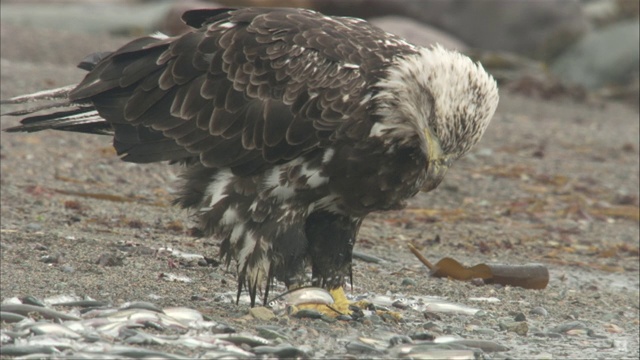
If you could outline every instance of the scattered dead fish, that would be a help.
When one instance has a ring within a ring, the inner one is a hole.
[[[181,275],[177,275],[172,273],[162,273],[159,275],[159,279],[162,279],[166,281],[174,282],[178,282],[191,283],[192,281],[189,277]]]
[[[127,344],[138,344],[161,345],[172,344],[181,337],[175,335],[171,336],[163,336],[154,334],[150,334],[132,329],[127,329],[127,335],[122,337]]]
[[[268,305],[275,311],[280,311],[289,306],[297,306],[303,304],[321,304],[330,305],[334,303],[334,299],[326,289],[314,287],[304,287],[288,291],[279,295],[269,302]]]
[[[154,304],[149,302],[143,301],[140,301],[136,302],[128,302],[124,304],[120,307],[121,310],[138,309],[140,309],[152,311],[158,313],[163,313],[163,310]]]
[[[214,338],[224,340],[234,344],[239,345],[246,344],[252,347],[263,345],[271,345],[271,341],[267,339],[257,336],[249,334],[241,333],[235,334],[222,334],[214,335]]]
[[[255,354],[234,346],[229,348],[210,350],[206,352],[199,357],[202,359],[243,359],[245,358],[250,359],[255,358]]]
[[[402,350],[398,352],[398,358],[404,358],[430,360],[474,360],[477,359],[473,350],[451,349],[441,349],[426,347],[412,347],[408,345]]]
[[[353,258],[356,259],[370,263],[383,263],[386,261],[382,259],[374,256],[357,251],[353,251],[352,254]]]
[[[78,317],[64,313],[51,309],[38,306],[22,304],[4,304],[0,306],[0,312],[7,312],[19,314],[27,317],[29,313],[38,313],[45,318],[51,319],[68,320],[81,320]]]
[[[183,259],[187,261],[193,261],[204,260],[204,256],[200,254],[196,254],[183,252],[178,250],[166,247],[162,247],[157,250],[158,255],[159,254],[163,254],[167,253],[174,257]]]
[[[56,306],[71,307],[93,308],[97,308],[109,306],[109,303],[107,302],[92,300],[76,300],[72,301],[57,302],[50,305]]]
[[[187,330],[189,326],[171,317],[164,314],[142,309],[128,309],[126,310],[122,310],[107,316],[107,319],[115,322],[120,321],[132,321],[139,324],[146,322],[154,322],[166,327],[181,330]]]
[[[35,323],[28,328],[36,335],[48,335],[66,338],[73,339],[79,339],[84,337],[66,326],[65,325],[53,323]]]
[[[267,355],[270,357],[274,357],[282,359],[287,359],[306,358],[309,356],[303,351],[295,347],[286,344],[282,344],[277,346],[257,346],[252,349],[253,352],[258,355]]]
[[[190,323],[196,321],[203,321],[204,319],[202,314],[198,311],[194,309],[183,307],[171,307],[162,309],[162,312],[166,315],[184,323]]]
[[[11,335],[6,334],[4,330],[0,330],[0,344],[5,345],[3,344],[7,344],[13,341],[13,337],[9,336]]]
[[[24,304],[37,306],[41,307],[45,307],[46,306],[44,302],[37,298],[29,295],[22,298],[21,297],[21,302]]]
[[[1,311],[0,312],[0,322],[13,323],[21,321],[25,319],[28,319],[24,316],[16,313]]]
[[[357,340],[362,343],[368,345],[375,347],[377,349],[383,349],[387,347],[388,347],[389,343],[388,341],[378,339],[363,337],[358,337]]]
[[[394,306],[395,304],[399,305],[394,307],[398,307],[401,308],[406,305],[407,306],[411,302],[408,298],[401,296],[378,295],[374,295],[373,297],[363,299],[377,306],[381,306],[388,307]]]
[[[95,329],[101,334],[107,336],[111,338],[115,338],[119,336],[123,329],[131,328],[136,327],[142,327],[145,325],[137,323],[133,321],[115,321],[113,322],[109,322],[102,325],[96,326]]]
[[[7,344],[0,347],[0,356],[25,356],[33,354],[60,354],[61,352],[52,346],[28,345],[15,345]]]
[[[449,343],[461,344],[468,347],[480,349],[484,352],[498,352],[507,351],[510,349],[505,346],[490,340],[468,339],[458,339],[460,340],[455,340]]]
[[[419,310],[423,312],[425,311],[429,312],[444,313],[463,314],[468,315],[475,315],[480,309],[469,307],[465,305],[447,302],[441,302],[437,303],[429,303],[422,306],[418,305]]]
[[[471,297],[466,300],[478,302],[497,303],[498,303],[502,301],[498,298],[494,297]]]
[[[83,300],[81,297],[73,295],[67,295],[63,294],[61,295],[57,295],[50,297],[46,298],[43,300],[45,304],[50,305],[54,305],[58,303],[63,303],[68,302],[79,301]]]
[[[196,330],[204,330],[209,331],[215,334],[234,333],[235,329],[223,323],[219,323],[214,321],[202,321],[196,320],[198,321],[193,321],[188,323],[189,327]]]
[[[170,359],[174,359],[179,360],[188,359],[188,357],[181,356],[160,351],[142,348],[118,345],[114,347],[108,351],[106,353],[115,357],[128,357],[138,359],[151,358]]]
[[[95,309],[88,309],[84,314],[81,310],[83,320],[84,319],[90,319],[98,317],[106,317],[111,314],[117,313],[120,310],[116,308],[97,308]]]
[[[27,336],[32,332],[28,329],[16,329],[16,331],[6,330],[7,329],[2,329],[1,331],[3,336],[5,336],[9,337],[12,341],[15,339],[22,338]]]
[[[74,349],[80,343],[75,339],[63,338],[55,336],[47,335],[33,335],[25,338],[17,339],[15,340],[14,345],[20,345],[43,346],[50,346],[62,351],[69,349]]]

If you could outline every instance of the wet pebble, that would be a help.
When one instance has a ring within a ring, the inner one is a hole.
[[[426,340],[431,341],[435,339],[435,335],[431,333],[426,332],[422,332],[420,333],[416,333],[409,335],[410,339],[417,341],[424,341]]]
[[[558,338],[562,338],[562,334],[554,332],[534,332],[533,335],[539,337]]]
[[[465,339],[455,340],[451,343],[464,345],[465,346],[479,349],[485,352],[501,352],[509,350],[509,348],[498,343],[493,341],[487,340]]]
[[[26,230],[31,231],[38,231],[42,230],[43,226],[41,224],[37,223],[30,223],[25,226],[25,228]]]
[[[541,316],[545,317],[548,316],[548,312],[545,308],[541,307],[537,306],[539,307],[533,307],[535,308],[531,309],[530,314],[535,315]]]
[[[438,321],[442,320],[441,316],[438,314],[434,312],[429,311],[425,311],[424,310],[423,315],[426,320],[436,320]]]
[[[107,267],[114,266],[123,266],[124,262],[124,258],[114,253],[104,253],[100,255],[99,255],[98,259],[94,262],[98,265]]]
[[[605,332],[606,331],[610,333],[623,333],[625,332],[624,329],[619,326],[611,323],[604,325]]]
[[[395,346],[401,344],[408,344],[413,342],[412,338],[408,336],[404,335],[397,335],[390,338],[389,341],[390,346]]]
[[[345,347],[346,348],[348,353],[352,354],[373,353],[382,353],[382,351],[377,349],[376,347],[356,340],[357,341],[352,341],[346,344]]]
[[[477,328],[473,330],[473,333],[480,335],[489,336],[494,336],[496,335],[496,331],[492,329],[488,328]]]
[[[560,333],[567,333],[571,331],[581,330],[585,330],[585,334],[586,332],[586,325],[583,323],[579,321],[570,321],[572,322],[567,322],[556,326],[550,329],[549,332]]]
[[[301,309],[291,315],[294,317],[299,318],[303,318],[318,319],[322,318],[322,314],[319,312],[314,310],[306,309]]]
[[[352,254],[353,258],[356,259],[371,263],[382,263],[386,261],[382,259],[374,256],[357,251],[354,250]]]
[[[368,322],[372,324],[382,324],[383,322],[382,318],[376,314],[369,314],[371,315],[367,315],[362,319],[364,322]]]
[[[554,358],[552,354],[551,353],[543,352],[542,353],[536,354],[532,356],[532,359],[541,360],[550,360]]]
[[[523,313],[519,313],[514,317],[514,321],[518,322],[522,322],[527,320],[525,314]]]
[[[258,334],[258,335],[267,339],[273,340],[278,339],[288,340],[288,338],[285,334],[283,330],[278,327],[270,326],[260,326],[256,327]]]
[[[527,322],[519,322],[515,321],[508,319],[510,320],[504,320],[499,322],[499,326],[501,330],[511,332],[513,332],[521,336],[526,336],[528,332],[528,326]]]
[[[76,269],[72,266],[68,265],[64,265],[60,267],[61,271],[65,272],[66,273],[73,273],[75,270]]]
[[[250,315],[256,319],[261,320],[267,321],[276,318],[276,316],[273,311],[265,307],[254,307],[249,310]]]
[[[62,262],[63,258],[62,254],[56,253],[57,254],[52,254],[44,255],[40,257],[40,261],[46,264],[57,264]]]
[[[336,320],[345,321],[352,321],[353,319],[353,317],[349,315],[343,314],[342,314],[338,316],[337,315]]]
[[[415,280],[410,278],[404,278],[401,283],[402,286],[416,286],[416,284],[417,284]]]

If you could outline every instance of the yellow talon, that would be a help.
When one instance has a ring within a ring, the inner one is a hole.
[[[331,307],[342,314],[346,315],[350,315],[352,311],[349,309],[350,303],[346,296],[346,295],[342,286],[338,287],[329,291],[334,300],[334,302]]]
[[[296,305],[294,309],[294,313],[304,309],[317,311],[322,314],[330,317],[335,318],[341,315],[349,315],[353,312],[349,308],[350,303],[345,294],[342,286],[329,291],[330,295],[333,297],[334,303],[329,305],[321,303],[305,303]]]

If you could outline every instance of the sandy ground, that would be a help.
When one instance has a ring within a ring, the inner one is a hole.
[[[119,161],[111,149],[109,138],[65,133],[1,134],[1,224],[0,261],[2,299],[31,295],[40,298],[61,294],[75,294],[119,304],[142,299],[163,306],[189,306],[242,330],[269,323],[297,332],[291,344],[310,346],[314,357],[348,357],[344,339],[369,335],[382,329],[404,335],[425,331],[492,340],[509,347],[508,351],[490,354],[492,358],[638,358],[639,275],[638,254],[639,124],[637,111],[620,104],[599,102],[577,103],[562,98],[547,102],[502,93],[498,111],[485,137],[473,152],[453,166],[443,184],[434,192],[417,196],[406,210],[372,215],[364,222],[355,250],[387,260],[377,264],[355,260],[353,294],[367,293],[442,296],[452,301],[479,307],[490,315],[480,318],[461,315],[441,315],[438,319],[407,315],[401,323],[327,323],[306,319],[255,320],[247,316],[249,308],[214,301],[216,294],[232,292],[236,287],[233,267],[185,266],[170,267],[167,258],[153,251],[164,246],[217,258],[217,241],[190,236],[193,223],[187,214],[170,205],[176,170],[162,164],[140,166]],[[78,82],[83,73],[72,66],[86,54],[123,44],[127,39],[98,35],[82,35],[1,25],[1,98]],[[551,276],[548,288],[539,291],[430,278],[424,266],[407,250],[406,243],[414,243],[432,262],[449,255],[468,265],[480,263],[524,264],[534,262],[547,265]],[[509,331],[499,324],[524,313],[528,329],[526,334]],[[192,283],[168,282],[158,278],[163,272],[188,276]],[[575,322],[580,322],[587,331],[552,329]],[[16,118],[2,117],[1,128],[17,124]],[[470,301],[478,297],[495,297],[501,301],[494,303]],[[530,313],[537,306],[546,309],[546,316]],[[561,336],[544,335],[554,331]]]

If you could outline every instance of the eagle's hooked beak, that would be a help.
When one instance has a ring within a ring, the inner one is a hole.
[[[429,161],[427,167],[427,177],[420,191],[427,192],[433,190],[441,183],[452,161],[449,157],[445,156],[441,148],[439,140],[428,127],[424,132],[426,140]]]

